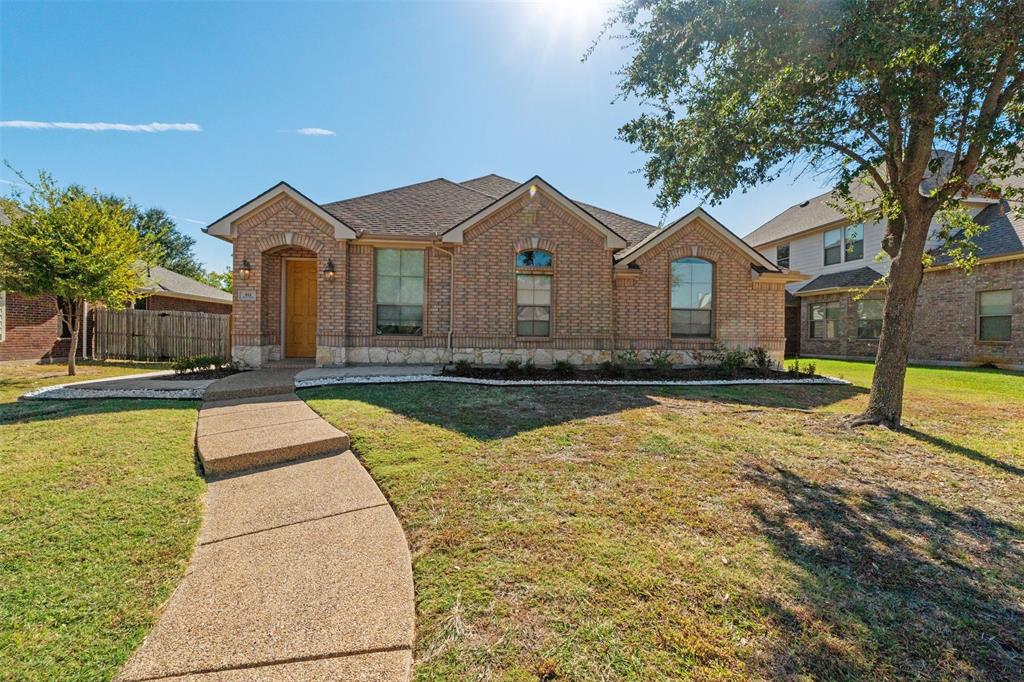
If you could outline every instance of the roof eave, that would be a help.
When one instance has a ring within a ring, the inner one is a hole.
[[[237,220],[282,195],[286,195],[312,212],[333,227],[335,239],[354,239],[356,235],[355,231],[308,197],[283,180],[202,229],[207,234],[232,242],[236,232],[234,224]]]

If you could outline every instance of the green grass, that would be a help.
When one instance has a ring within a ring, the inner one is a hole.
[[[435,384],[323,388],[302,392],[313,407],[353,437],[353,447],[393,503],[412,546],[417,604],[416,678],[420,680],[771,679],[1019,679],[1024,655],[1024,378],[999,372],[912,368],[907,383],[906,432],[846,428],[845,419],[864,406],[872,367],[859,363],[818,361],[819,372],[848,377],[855,385],[703,388],[494,388]]]
[[[192,444],[197,403],[130,400],[12,402],[18,394],[38,386],[69,381],[60,366],[0,365],[0,680],[109,680],[138,644],[186,567],[199,525],[202,479],[195,473]],[[150,368],[143,366],[89,365],[80,367],[79,380],[131,373]]]

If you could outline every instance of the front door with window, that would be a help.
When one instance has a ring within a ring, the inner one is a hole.
[[[293,357],[310,358],[316,356],[317,296],[316,260],[287,260],[285,264],[286,275],[285,280],[285,357]]]

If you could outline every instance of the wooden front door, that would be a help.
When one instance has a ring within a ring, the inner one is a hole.
[[[285,357],[314,357],[316,352],[317,304],[317,292],[316,261],[286,260],[285,265],[286,276],[285,285]]]

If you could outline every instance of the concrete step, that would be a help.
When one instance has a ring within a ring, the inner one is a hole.
[[[274,395],[286,394],[294,391],[294,379],[297,369],[266,369],[242,372],[226,377],[215,382],[207,388],[204,398],[209,401],[216,401]]]
[[[201,408],[197,428],[196,445],[200,460],[207,475],[216,476],[321,455],[346,451],[349,447],[349,437],[323,420],[292,392],[278,396],[265,396],[257,402],[230,401],[208,402]]]

